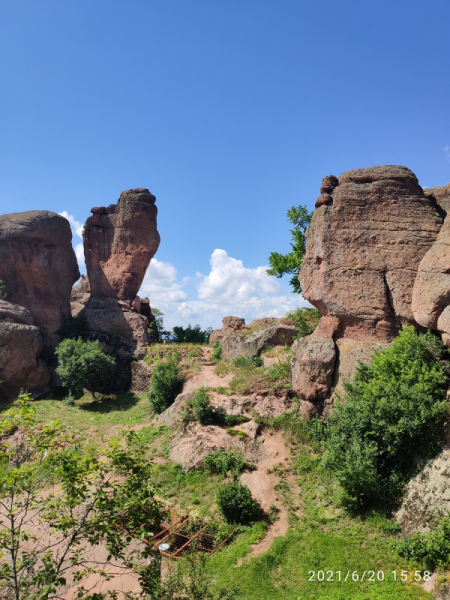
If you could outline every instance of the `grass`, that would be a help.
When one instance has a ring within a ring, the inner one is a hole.
[[[164,360],[171,358],[179,363],[180,372],[184,379],[188,379],[201,370],[202,362],[202,350],[203,346],[201,344],[185,343],[179,344],[156,344],[149,346],[144,361],[150,365],[155,365]]]

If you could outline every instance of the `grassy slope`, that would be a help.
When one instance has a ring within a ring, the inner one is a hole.
[[[259,522],[237,535],[232,543],[212,557],[207,567],[218,586],[240,585],[239,597],[243,600],[288,599],[297,600],[315,599],[348,600],[386,600],[432,598],[417,586],[393,581],[391,571],[413,568],[391,550],[394,536],[381,533],[381,520],[374,518],[362,519],[349,516],[333,506],[331,482],[325,479],[319,468],[319,456],[312,446],[300,441],[290,433],[292,461],[288,467],[280,466],[276,471],[279,478],[277,492],[290,512],[290,530],[287,535],[276,539],[269,552],[249,560],[245,559],[253,544],[263,537],[266,526],[265,522]],[[149,459],[154,459],[155,468],[154,475],[160,496],[175,509],[202,517],[208,516],[218,518],[214,502],[215,491],[222,478],[196,471],[187,474],[167,459],[171,435],[170,429],[150,427],[151,415],[147,399],[129,393],[96,401],[86,397],[76,401],[75,406],[68,406],[57,400],[44,400],[36,403],[41,421],[46,422],[58,417],[66,429],[77,437],[81,443],[100,442],[119,431],[122,425],[131,425],[141,429]],[[387,574],[385,582],[308,582],[308,571],[320,569],[347,572],[370,570],[383,571]],[[292,492],[292,473],[301,492]],[[244,561],[237,567],[239,559]]]

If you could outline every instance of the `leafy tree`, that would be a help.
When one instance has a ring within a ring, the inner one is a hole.
[[[58,360],[58,366],[56,370],[61,379],[62,384],[78,394],[82,392],[83,388],[87,388],[95,399],[95,392],[102,388],[114,374],[115,368],[115,359],[102,351],[99,340],[86,342],[81,339],[65,339],[59,344],[55,350]]]
[[[295,226],[290,231],[292,240],[291,245],[292,251],[284,255],[277,252],[272,252],[269,257],[270,268],[266,271],[270,275],[280,278],[287,274],[292,275],[290,283],[295,293],[301,293],[301,287],[298,278],[304,255],[306,246],[306,239],[305,232],[310,223],[313,213],[309,213],[306,206],[297,205],[290,208],[287,213],[288,221]]]
[[[445,349],[441,341],[430,332],[419,336],[413,327],[405,326],[389,348],[374,353],[371,365],[359,363],[353,380],[344,383],[344,397],[337,402],[335,409],[328,420],[324,445],[324,464],[335,476],[342,489],[342,501],[351,508],[357,510],[371,507],[390,508],[415,466],[416,458],[436,451],[434,444],[442,434],[444,424],[449,414],[449,407],[445,395],[448,379],[447,365],[443,360]]]
[[[196,343],[203,344],[208,342],[213,328],[209,328],[203,331],[198,324],[193,327],[189,324],[186,328],[179,326],[175,326],[173,329],[172,337],[171,341],[178,343]]]
[[[152,372],[151,384],[149,389],[148,396],[153,411],[159,414],[166,410],[174,401],[177,395],[181,393],[184,381],[180,374],[178,366],[176,362],[171,358],[169,358],[164,362],[159,363]]]
[[[139,433],[132,431],[113,439],[104,447],[89,446],[83,453],[72,449],[73,441],[64,436],[57,421],[45,426],[38,425],[30,395],[22,395],[13,407],[1,415],[0,420],[0,551],[2,562],[0,570],[0,597],[18,600],[48,600],[61,598],[60,590],[71,579],[78,587],[78,597],[101,599],[101,595],[88,595],[82,581],[94,572],[101,581],[130,568],[136,573],[147,598],[158,599],[159,575],[151,564],[142,568],[143,559],[148,558],[149,549],[128,551],[131,537],[124,534],[120,526],[126,518],[129,527],[143,537],[152,535],[145,526],[152,522],[159,524],[166,515],[154,497],[155,491],[152,482],[152,467],[142,452],[142,440]],[[92,546],[105,546],[109,555],[105,562],[94,562],[90,553]],[[119,565],[111,565],[110,560],[120,561]]]
[[[286,315],[287,318],[293,321],[298,332],[297,339],[310,335],[315,330],[320,318],[320,312],[315,308],[301,308],[299,307]]]
[[[160,310],[156,308],[152,308],[152,313],[156,319],[149,324],[149,329],[148,333],[149,343],[158,343],[162,341],[166,337],[167,333],[164,329],[164,313]]]

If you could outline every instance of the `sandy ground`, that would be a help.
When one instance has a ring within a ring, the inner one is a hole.
[[[210,364],[209,364],[212,351],[212,348],[203,347],[202,350],[203,354],[202,359],[204,363],[200,372],[196,374],[190,379],[186,383],[183,389],[183,392],[189,392],[204,387],[227,387],[234,375],[233,371],[224,375],[217,375],[214,371],[215,366]]]

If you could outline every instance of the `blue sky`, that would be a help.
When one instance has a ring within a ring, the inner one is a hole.
[[[450,181],[450,47],[448,33],[450,6],[448,0],[412,1],[212,0],[76,0],[0,0],[0,212],[45,209],[71,214],[75,231],[89,215],[90,208],[115,202],[123,189],[147,186],[157,197],[162,244],[147,274],[143,291],[165,312],[167,325],[195,323],[217,327],[225,314],[253,317],[281,314],[299,303],[287,284],[264,275],[269,252],[290,250],[286,209],[295,204],[307,204],[312,210],[323,176],[378,164],[401,164],[413,169],[423,186],[444,185]]]

